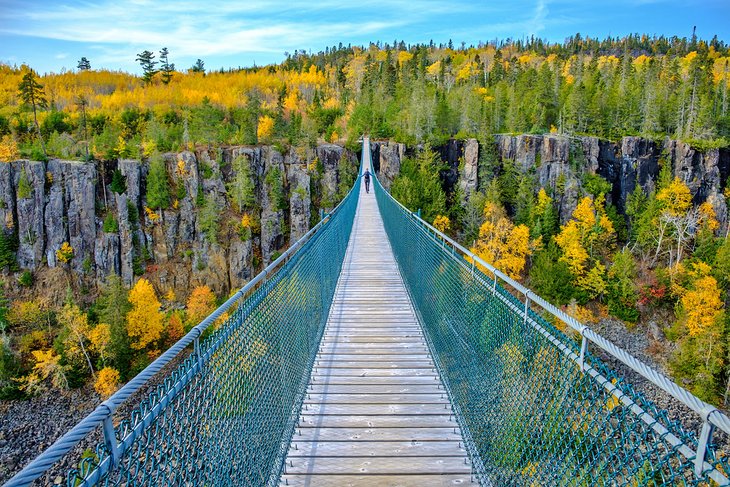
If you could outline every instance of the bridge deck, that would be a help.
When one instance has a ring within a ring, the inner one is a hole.
[[[382,223],[373,192],[366,195],[363,184],[352,234],[324,335],[310,380],[309,390],[288,455],[282,486],[445,486],[471,483],[470,467],[457,423],[451,415],[451,406],[442,386],[400,275]]]

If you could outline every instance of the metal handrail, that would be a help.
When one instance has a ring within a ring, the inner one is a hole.
[[[640,418],[671,443],[687,458],[695,460],[695,475],[700,476],[705,472],[712,470],[708,475],[722,486],[730,483],[728,478],[705,460],[707,449],[715,427],[730,435],[730,418],[715,407],[703,401],[654,368],[646,364],[544,299],[522,284],[511,278],[424,220],[416,213],[407,208],[390,194],[375,176],[376,186],[394,202],[411,218],[427,232],[451,247],[452,251],[445,253],[469,270],[469,259],[488,270],[494,277],[494,281],[488,284],[495,287],[501,281],[515,289],[524,296],[524,309],[520,309],[499,293],[494,293],[507,305],[522,316],[525,320],[569,357],[578,364],[582,371],[590,375],[615,397],[633,410]],[[586,356],[590,342],[595,345],[682,403],[700,416],[703,423],[700,435],[697,451],[692,450],[682,441],[657,422],[657,420],[629,398],[608,379],[586,362]],[[552,316],[564,322],[572,329],[581,335],[580,355],[575,353],[560,340],[543,327],[528,314],[531,301],[535,303]]]
[[[17,487],[29,485],[69,452],[83,439],[98,427],[102,426],[105,444],[111,455],[105,462],[111,461],[113,465],[117,465],[118,461],[130,444],[123,440],[117,443],[112,417],[119,406],[144,386],[161,370],[180,354],[184,349],[193,344],[197,362],[185,376],[193,376],[201,371],[205,354],[200,352],[200,338],[205,330],[228,310],[276,272],[281,265],[298,252],[319,231],[328,220],[340,210],[356,188],[356,183],[335,208],[324,216],[318,223],[212,313],[198,324],[154,361],[109,398],[103,402],[8,481],[3,487]],[[176,387],[169,392],[174,396],[182,388]],[[100,476],[101,472],[97,470],[96,477]],[[361,159],[359,173],[363,165]],[[172,397],[163,398],[169,401]]]

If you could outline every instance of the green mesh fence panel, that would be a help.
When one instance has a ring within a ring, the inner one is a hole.
[[[80,460],[80,469],[69,472],[68,486],[87,484],[122,485],[256,486],[277,484],[293,430],[297,420],[315,355],[322,335],[352,227],[359,187],[359,182],[335,214],[326,218],[323,227],[273,275],[238,305],[227,320],[200,345],[202,368],[195,354],[184,360],[133,413],[116,428],[116,437],[124,452],[116,468],[110,468],[110,453],[104,444],[98,445],[95,457]]]
[[[593,369],[584,373],[574,358],[580,355],[580,337],[576,340],[530,310],[530,322],[524,318],[525,304],[465,259],[418,219],[393,200],[376,181],[376,196],[391,245],[438,367],[447,387],[471,457],[475,476],[483,486],[618,486],[709,485],[709,471],[700,479],[693,474],[694,462],[679,451],[682,445],[696,451],[697,438],[668,418],[598,358],[588,353],[585,360]],[[706,458],[721,472],[729,472],[726,460],[717,460],[711,444]],[[606,389],[606,381],[627,401],[620,401]],[[671,434],[682,443],[678,446],[670,441]],[[644,413],[650,415],[649,424],[639,416]]]

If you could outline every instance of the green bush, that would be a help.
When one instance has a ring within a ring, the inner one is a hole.
[[[119,231],[119,227],[118,223],[113,214],[110,211],[105,218],[103,225],[103,231],[106,233],[116,233]]]
[[[118,194],[123,194],[126,190],[126,178],[118,168],[113,171],[111,185],[110,187],[112,191]]]
[[[577,299],[580,297],[573,283],[574,279],[567,264],[559,259],[560,251],[552,241],[546,249],[538,252],[534,257],[533,264],[530,270],[530,283],[537,293],[550,302],[559,305],[566,305],[573,299]]]
[[[637,321],[639,317],[639,312],[637,308],[638,292],[635,284],[637,276],[636,266],[633,255],[629,249],[624,249],[613,256],[613,262],[608,272],[607,293],[607,304],[610,313],[620,319],[633,323]]]
[[[26,287],[31,287],[33,284],[33,277],[32,273],[28,270],[26,270],[18,277],[18,281],[21,286]]]
[[[170,186],[166,166],[162,157],[157,154],[151,158],[149,174],[147,178],[147,187],[146,196],[147,206],[154,209],[162,209],[167,208],[170,204]]]
[[[17,199],[26,199],[31,197],[32,190],[30,182],[26,171],[24,166],[22,166],[18,184],[17,193]]]

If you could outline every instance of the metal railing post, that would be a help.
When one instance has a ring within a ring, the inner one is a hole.
[[[105,404],[109,412],[108,416],[103,420],[103,432],[105,445],[110,454],[112,466],[114,467],[118,466],[121,455],[120,449],[116,439],[115,431],[112,419],[113,411],[109,406]]]
[[[709,421],[709,417],[719,411],[713,407],[707,407],[702,411],[703,425],[700,434],[695,460],[695,473],[698,477],[702,477],[708,445],[710,444],[711,438],[715,428],[713,424]]]
[[[524,295],[525,295],[524,312],[524,319],[523,324],[527,324],[529,313],[530,300],[530,296],[532,292],[529,290],[527,290]]]
[[[582,338],[579,358],[578,363],[581,371],[584,372],[586,371],[585,360],[586,355],[588,346],[588,340],[585,334],[587,327],[583,326],[580,331]]]

